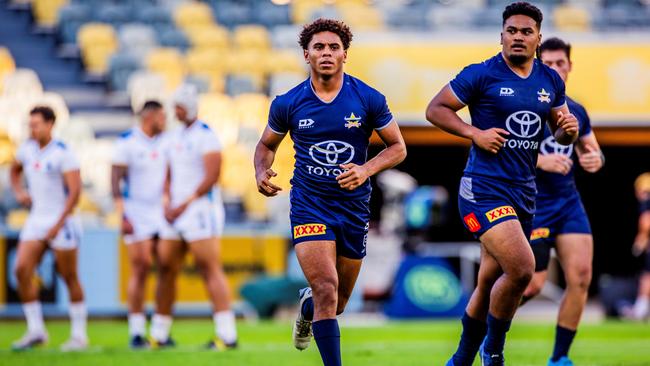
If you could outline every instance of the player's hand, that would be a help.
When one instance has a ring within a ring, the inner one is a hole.
[[[22,190],[16,193],[16,199],[19,204],[25,207],[30,207],[32,203],[31,198],[27,192],[23,190]]]
[[[281,187],[277,186],[270,182],[270,179],[278,175],[273,170],[269,168],[262,172],[256,176],[257,187],[259,192],[267,197],[276,196],[278,191],[282,191]]]
[[[360,166],[353,163],[346,164],[341,164],[339,167],[345,171],[336,177],[336,178],[341,188],[351,191],[357,188],[366,182],[369,177],[369,174],[367,170],[364,166]]]
[[[187,208],[188,207],[188,203],[186,202],[174,208],[167,206],[164,213],[165,218],[170,224],[174,222]]]
[[[477,129],[476,132],[472,138],[473,143],[477,145],[480,148],[495,154],[502,148],[506,141],[506,138],[503,136],[507,136],[511,133],[503,129],[499,128],[489,128],[491,129],[483,130]]]
[[[649,245],[650,245],[650,240],[647,236],[643,235],[638,235],[636,236],[634,244],[632,248],[632,254],[637,257],[641,255],[647,250]]]
[[[589,145],[585,146],[587,152],[579,155],[579,162],[582,168],[586,171],[590,173],[595,173],[603,166],[603,162],[600,151],[596,150]]]
[[[122,234],[133,234],[134,230],[133,226],[132,225],[126,216],[124,216],[122,217],[122,221],[121,228]]]
[[[573,162],[570,158],[565,155],[561,154],[550,154],[546,155],[539,155],[538,160],[537,166],[542,170],[547,172],[560,174],[567,175],[571,170]]]
[[[562,129],[566,135],[572,136],[576,136],[579,130],[579,126],[578,121],[574,115],[570,113],[565,114],[559,110],[558,114],[558,118],[557,123],[558,127]]]
[[[44,239],[45,242],[48,243],[52,241],[56,237],[58,233],[61,229],[63,225],[63,224],[57,222],[54,226],[49,229]]]

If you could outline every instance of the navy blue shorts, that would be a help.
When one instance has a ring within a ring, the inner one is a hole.
[[[535,190],[531,187],[524,187],[489,178],[463,176],[461,180],[458,202],[460,214],[464,225],[478,239],[487,231],[496,225],[508,220],[519,220],[526,238],[530,236],[532,230],[535,207]]]
[[[530,239],[536,262],[536,272],[545,271],[548,267],[550,259],[550,251],[555,245],[557,236],[561,234],[577,233],[578,234],[591,234],[591,227],[585,210],[578,192],[573,190],[566,193],[562,193],[552,197],[543,196],[537,198],[537,209],[534,220],[534,229],[531,235]]]
[[[290,194],[290,217],[292,232],[293,245],[311,241],[336,241],[337,255],[353,259],[360,259],[366,256],[366,246],[370,215],[370,209],[369,200],[339,200],[315,195],[293,187]]]

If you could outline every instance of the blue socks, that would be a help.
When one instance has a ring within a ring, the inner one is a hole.
[[[471,366],[478,350],[487,332],[487,326],[485,322],[472,318],[465,312],[461,320],[463,326],[463,330],[459,344],[456,353],[452,356],[454,366]]]
[[[314,307],[313,302],[313,298],[310,297],[304,301],[301,310],[301,312],[305,320],[312,321],[313,319]]]
[[[335,319],[324,319],[312,323],[313,334],[319,350],[324,366],[341,366],[340,339],[340,333],[337,320]]]
[[[485,340],[484,349],[485,353],[492,355],[502,354],[503,353],[506,335],[511,325],[511,320],[504,320],[498,319],[488,313],[487,320],[487,335]]]
[[[555,343],[553,353],[551,360],[556,363],[560,358],[564,356],[568,356],[568,352],[574,338],[576,334],[576,331],[556,325],[556,332]]]

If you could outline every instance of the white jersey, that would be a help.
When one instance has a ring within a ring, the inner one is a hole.
[[[67,192],[64,182],[63,173],[79,170],[79,163],[73,152],[62,141],[52,139],[42,150],[35,140],[30,139],[21,145],[17,152],[16,159],[22,165],[32,203],[30,217],[36,217],[55,222],[63,213],[67,196]]]
[[[163,136],[159,135],[152,137],[147,136],[139,127],[134,127],[120,136],[116,142],[112,162],[115,165],[127,166],[128,170],[124,192],[124,198],[127,203],[131,202],[152,205],[160,205],[162,197],[167,165],[163,150]]]
[[[205,174],[203,157],[207,154],[221,151],[221,144],[215,133],[204,123],[198,120],[187,127],[181,126],[170,132],[166,139],[166,156],[169,162],[171,177],[171,182],[170,189],[172,206],[176,206],[182,203],[194,193],[204,178]],[[207,196],[219,195],[215,188],[213,189]]]

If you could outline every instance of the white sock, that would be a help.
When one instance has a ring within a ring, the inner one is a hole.
[[[129,335],[133,337],[137,335],[144,336],[146,333],[146,318],[144,313],[129,313],[128,317]]]
[[[648,313],[650,309],[650,301],[648,298],[642,297],[638,297],[634,305],[633,312],[635,318],[640,319],[644,318]]]
[[[215,326],[215,332],[218,338],[220,338],[223,342],[228,344],[233,343],[237,341],[237,334],[234,313],[230,310],[225,311],[221,311],[213,314],[213,318]]]
[[[86,328],[87,324],[87,310],[84,302],[78,302],[76,303],[71,303],[69,309],[69,314],[71,321],[71,338],[78,339],[87,340],[87,332]]]
[[[28,333],[33,334],[41,334],[45,333],[45,327],[42,313],[41,304],[39,301],[35,301],[31,302],[22,304],[23,311],[25,315],[27,323]]]
[[[151,335],[153,339],[159,342],[165,342],[169,337],[170,330],[172,323],[172,317],[158,314],[154,314],[152,318],[151,327]]]

